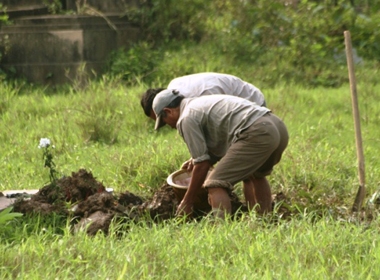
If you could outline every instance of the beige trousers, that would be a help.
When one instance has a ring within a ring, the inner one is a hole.
[[[271,174],[274,165],[279,162],[284,151],[288,144],[289,137],[287,129],[284,123],[274,114],[269,112],[258,120],[247,129],[240,133],[236,142],[231,145],[226,154],[217,164],[205,182],[204,187],[207,188],[219,187],[232,189],[234,185],[241,181],[245,180],[252,176],[256,178],[261,178]]]

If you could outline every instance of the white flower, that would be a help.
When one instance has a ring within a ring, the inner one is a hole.
[[[45,148],[50,146],[50,139],[46,138],[42,138],[40,139],[40,143],[38,147],[39,148]]]

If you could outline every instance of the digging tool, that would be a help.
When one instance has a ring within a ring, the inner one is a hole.
[[[366,191],[365,186],[365,170],[364,157],[362,143],[361,130],[358,103],[356,84],[353,62],[352,46],[351,41],[351,36],[349,31],[344,31],[346,53],[351,94],[352,106],[354,123],[355,131],[356,147],[358,162],[359,184],[359,188],[357,193],[355,199],[352,209],[353,213],[359,211],[362,205],[365,195]]]

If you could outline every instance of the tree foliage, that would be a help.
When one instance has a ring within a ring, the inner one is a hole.
[[[344,51],[344,30],[350,30],[354,48],[357,55],[354,61],[359,62],[364,59],[380,62],[380,0],[365,1],[349,0],[281,0],[268,1],[264,0],[198,0],[194,1],[186,0],[182,1],[170,0],[148,0],[142,1],[140,9],[127,11],[129,16],[143,27],[146,40],[155,48],[159,46],[167,48],[178,46],[178,41],[194,42],[198,44],[207,43],[215,46],[215,55],[226,55],[231,63],[251,63],[258,67],[265,67],[270,63],[275,70],[274,77],[280,76],[286,79],[296,81],[306,81],[312,85],[339,86],[345,79],[336,74],[338,67],[346,63]]]

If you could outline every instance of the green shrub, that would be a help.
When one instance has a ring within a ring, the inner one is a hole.
[[[129,76],[137,75],[141,77],[141,72],[146,73],[143,65],[151,64],[148,68],[161,73],[165,71],[173,78],[178,71],[182,75],[199,71],[208,71],[211,67],[217,71],[233,68],[237,65],[251,65],[256,69],[262,69],[260,75],[254,75],[259,79],[273,85],[284,82],[295,82],[310,86],[321,86],[337,87],[348,81],[347,72],[342,70],[346,67],[344,39],[344,30],[351,30],[356,63],[365,60],[380,60],[380,16],[376,9],[380,4],[379,0],[366,4],[345,0],[338,2],[333,0],[321,1],[304,0],[296,2],[255,0],[234,1],[228,0],[191,1],[153,0],[144,2],[141,8],[127,11],[129,16],[143,27],[145,37],[151,44],[145,46],[146,59],[134,53],[136,49],[123,56],[119,54],[122,62],[129,61],[134,65],[138,65],[137,70],[130,66]],[[211,46],[213,50],[206,56],[203,50],[194,55],[203,57],[201,59],[188,56],[185,64],[179,65],[174,53],[182,54],[191,52],[183,48],[195,44]],[[117,57],[114,61],[113,73],[120,72],[118,67]],[[151,53],[159,50],[157,46],[161,46],[161,59]],[[154,74],[147,80],[143,76],[143,80],[149,82],[155,78]],[[167,68],[159,68],[162,59]]]
[[[12,212],[13,208],[11,206],[0,211],[0,226],[5,228],[6,226],[7,228],[7,222],[12,220],[23,215],[22,213],[18,213]]]
[[[206,32],[205,20],[208,15],[208,9],[213,0],[184,0],[180,1],[172,0],[152,0],[148,1],[140,1],[141,3],[140,8],[133,7],[128,9],[127,13],[130,19],[142,27],[144,37],[150,42],[158,42],[168,43],[173,40],[193,40],[200,41]]]
[[[141,79],[148,82],[154,78],[154,72],[156,71],[156,67],[159,65],[162,60],[162,55],[160,51],[156,49],[154,49],[152,45],[146,42],[140,42],[131,47],[129,50],[120,49],[112,53],[110,59],[109,63],[108,70],[111,75],[118,76],[124,80],[131,83]]]
[[[352,29],[351,34],[354,46],[357,48],[358,52],[362,57],[367,59],[372,60],[380,61],[380,13],[378,13],[370,17],[363,14],[357,16],[355,24]]]

